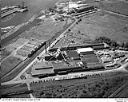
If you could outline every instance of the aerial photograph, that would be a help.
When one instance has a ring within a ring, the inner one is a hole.
[[[1,47],[0,52],[1,55],[0,58],[1,65],[0,70],[0,98],[62,98],[81,98],[79,99],[88,98],[128,98],[128,0],[0,0],[1,13],[0,22]]]

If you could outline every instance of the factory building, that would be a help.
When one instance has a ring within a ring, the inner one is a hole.
[[[83,68],[81,66],[82,62],[80,61],[71,61],[67,60],[69,61],[64,62],[66,61],[54,62],[52,62],[55,74],[56,73],[63,71],[71,72],[80,70]]]
[[[32,68],[31,72],[32,76],[37,77],[43,76],[54,75],[54,72],[52,64],[49,62],[45,62],[41,61],[43,62],[39,63],[33,67]]]
[[[80,57],[78,53],[76,52],[78,51],[72,50],[70,51],[66,51],[66,53],[67,57],[73,60],[80,60]]]
[[[71,46],[71,48],[69,47],[67,51],[67,48],[60,48],[64,50],[61,51],[61,49],[58,55],[57,53],[58,50],[54,50],[53,55],[50,54],[49,56],[45,56],[44,60],[46,61],[42,61],[39,65],[38,63],[33,69],[32,67],[32,76],[40,77],[41,76],[48,76],[52,75],[68,73],[75,72],[84,71],[95,70],[99,70],[104,69],[104,67],[101,62],[98,58],[96,54],[95,55],[95,50],[94,50],[92,45],[87,45],[89,46],[76,46],[78,47],[74,46],[73,49]],[[56,53],[57,55],[55,55]]]

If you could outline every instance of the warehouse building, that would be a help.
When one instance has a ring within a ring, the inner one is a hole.
[[[64,47],[60,48],[61,51],[74,50],[76,50],[80,48],[93,48],[91,49],[96,50],[105,49],[109,47],[105,47],[105,44],[103,43],[98,43],[96,44],[82,45],[76,46]],[[49,52],[53,52],[57,51],[58,48],[53,48],[49,49]]]
[[[66,51],[66,53],[67,57],[73,60],[80,60],[80,57],[78,53],[76,52],[78,51],[72,50],[68,51]]]
[[[81,64],[82,66],[82,62],[80,61],[65,61],[67,62],[63,61],[58,61],[60,62],[52,62],[53,68],[54,68],[54,72],[57,73],[63,71],[71,72],[75,71],[80,70],[82,69]]]
[[[54,72],[52,64],[49,62],[43,62],[43,61],[35,65],[33,66],[35,67],[32,67],[31,73],[33,77],[47,76],[54,75]]]
[[[57,49],[54,50],[54,54],[53,52],[49,55],[51,56],[45,56],[44,60],[46,60],[39,63],[35,66],[32,69],[32,76],[39,76],[37,77],[43,76],[47,76],[59,74],[61,73],[62,74],[66,73],[65,74],[73,72],[87,71],[94,70],[99,70],[104,69],[104,67],[100,61],[95,53],[94,48],[93,50],[93,45],[89,45],[85,46],[77,46],[65,48],[61,48],[59,52],[58,51]],[[95,46],[97,46],[96,44]],[[102,44],[101,45],[102,47]]]

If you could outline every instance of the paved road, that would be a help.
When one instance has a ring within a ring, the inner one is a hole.
[[[2,83],[0,84],[3,85],[7,85],[11,84],[24,83],[37,82],[41,80],[43,81],[47,81],[55,79],[56,80],[63,80],[65,78],[72,79],[72,78],[81,76],[81,77],[89,75],[99,74],[103,74],[111,72],[122,72],[120,71],[124,72],[128,72],[128,70],[125,70],[125,67],[128,67],[128,63],[126,63],[126,64],[117,69],[107,70],[103,71],[105,70],[101,71],[91,71],[87,72],[87,71],[84,72],[70,73],[67,75],[59,75],[51,77],[41,78],[43,79],[35,78],[29,79],[16,81],[14,80]]]
[[[29,91],[30,89],[31,91],[30,87],[30,84],[28,83],[26,83]],[[31,94],[33,93],[28,94],[30,95],[30,98],[34,98],[35,97]]]

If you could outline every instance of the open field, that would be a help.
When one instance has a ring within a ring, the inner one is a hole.
[[[75,25],[75,26],[71,31],[66,34],[66,37],[65,37],[59,41],[55,47],[64,46],[71,46],[73,43],[73,45],[88,44],[92,43],[95,39],[101,36],[104,36],[109,38],[115,41],[120,42],[127,42],[128,38],[128,18],[117,17],[117,16],[106,13],[106,12],[101,11],[94,14],[90,15],[86,17],[86,16],[82,18],[82,21]]]
[[[103,1],[100,6],[101,6],[101,8],[106,10],[115,12],[121,14],[127,15],[128,17],[128,3],[126,3],[120,0],[121,1],[117,0],[109,0],[107,1]]]
[[[41,97],[52,98],[52,97],[57,98],[80,98],[94,97],[92,98],[101,97],[107,97],[112,93],[119,87],[127,80],[127,76],[123,76],[120,72],[120,76],[119,77],[119,73],[116,75],[110,75],[108,76],[110,77],[105,77],[109,75],[100,75],[93,76],[89,76],[82,78],[78,79],[66,80],[59,81],[41,82],[33,83],[31,84],[31,88],[34,92],[33,95],[39,98]]]
[[[29,94],[24,94],[26,93],[18,95],[7,96],[7,94],[9,94],[17,92],[21,92],[28,91],[27,85],[25,84],[15,84],[13,85],[9,85],[1,86],[0,91],[2,95],[2,96],[6,97],[6,95],[8,99],[9,97],[12,98],[10,97],[15,98],[13,97],[18,98],[25,98],[29,97]]]
[[[122,98],[128,98],[128,84],[125,88],[124,86],[124,90],[123,88],[116,96],[113,97],[117,98],[119,97]]]
[[[2,76],[8,73],[16,67],[22,60],[21,60],[18,58],[11,56],[8,57],[8,58],[4,60],[1,64],[1,76]]]
[[[118,42],[118,41],[120,42],[127,41],[128,37],[128,29],[126,29],[128,26],[127,27],[128,21],[128,17],[127,19],[125,18],[118,17],[102,12],[100,12],[96,14],[87,18],[85,16],[82,20],[82,22],[77,25],[76,26],[73,30],[73,32],[77,32],[79,29],[83,34],[87,34],[91,39],[95,39],[96,37],[105,36],[110,38]]]
[[[88,18],[83,18],[81,23],[72,30],[75,31],[79,30],[85,34],[88,34],[86,35],[90,36],[91,39],[95,39],[96,37],[105,36],[110,38],[118,42],[119,41],[124,42],[122,41],[127,41],[128,37],[128,30],[125,30],[126,26],[128,23],[128,19],[120,18],[117,17],[112,15],[100,12],[101,13],[97,13],[97,14],[92,16]]]
[[[2,60],[7,57],[7,56],[11,54],[10,50],[9,52],[6,48],[4,49],[2,49],[0,53],[1,53],[1,60]]]
[[[42,41],[47,40],[49,39],[53,36],[58,32],[62,30],[63,30],[63,28],[66,22],[65,21],[59,22],[55,21],[55,22],[50,18],[48,18],[46,19],[45,20],[40,22],[39,25],[36,26],[31,28],[27,31],[24,32],[18,36],[9,43],[12,43],[16,41],[16,40],[20,38],[24,38],[29,40],[33,38],[39,40],[44,40]]]

